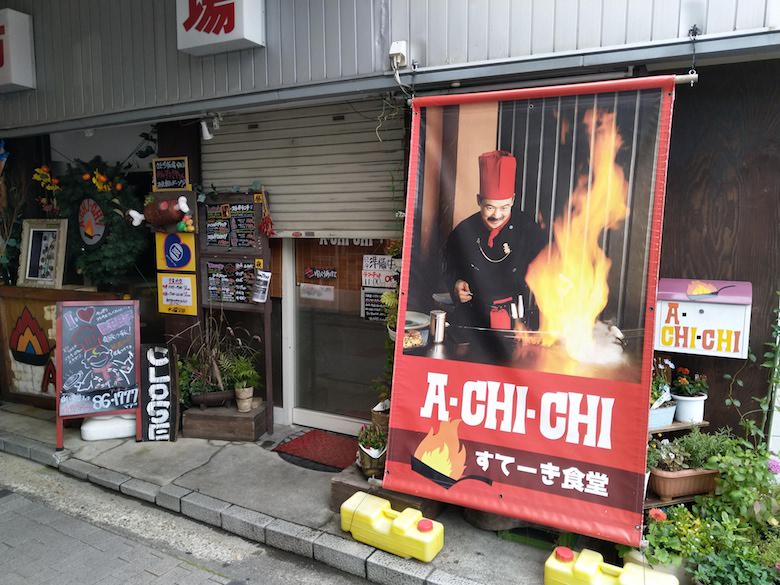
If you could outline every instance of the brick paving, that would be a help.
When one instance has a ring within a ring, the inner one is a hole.
[[[206,585],[227,584],[230,579],[205,570],[193,564],[75,518],[70,517],[44,505],[5,490],[0,490],[0,585],[142,585]]]

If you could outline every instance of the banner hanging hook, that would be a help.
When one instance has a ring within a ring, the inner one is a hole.
[[[702,32],[695,23],[693,25],[688,31],[688,36],[691,41],[692,53],[692,61],[691,68],[688,73],[689,76],[696,76],[696,79],[693,78],[690,80],[691,88],[697,80],[696,64],[696,44],[697,36]]]

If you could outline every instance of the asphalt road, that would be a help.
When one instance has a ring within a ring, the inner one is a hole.
[[[274,584],[341,584],[364,583],[362,579],[337,571],[319,563],[257,544],[111,491],[66,476],[53,469],[10,455],[0,453],[0,585],[76,585],[118,585],[153,584],[157,585]]]

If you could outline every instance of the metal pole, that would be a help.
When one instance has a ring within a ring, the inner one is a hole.
[[[679,85],[682,84],[688,84],[688,83],[692,85],[698,81],[698,73],[691,73],[684,75],[675,75],[675,84]]]

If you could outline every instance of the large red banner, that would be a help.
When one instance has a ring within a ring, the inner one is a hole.
[[[673,75],[609,82],[414,99],[402,278],[385,487],[635,546],[641,539],[653,321],[674,84]]]

